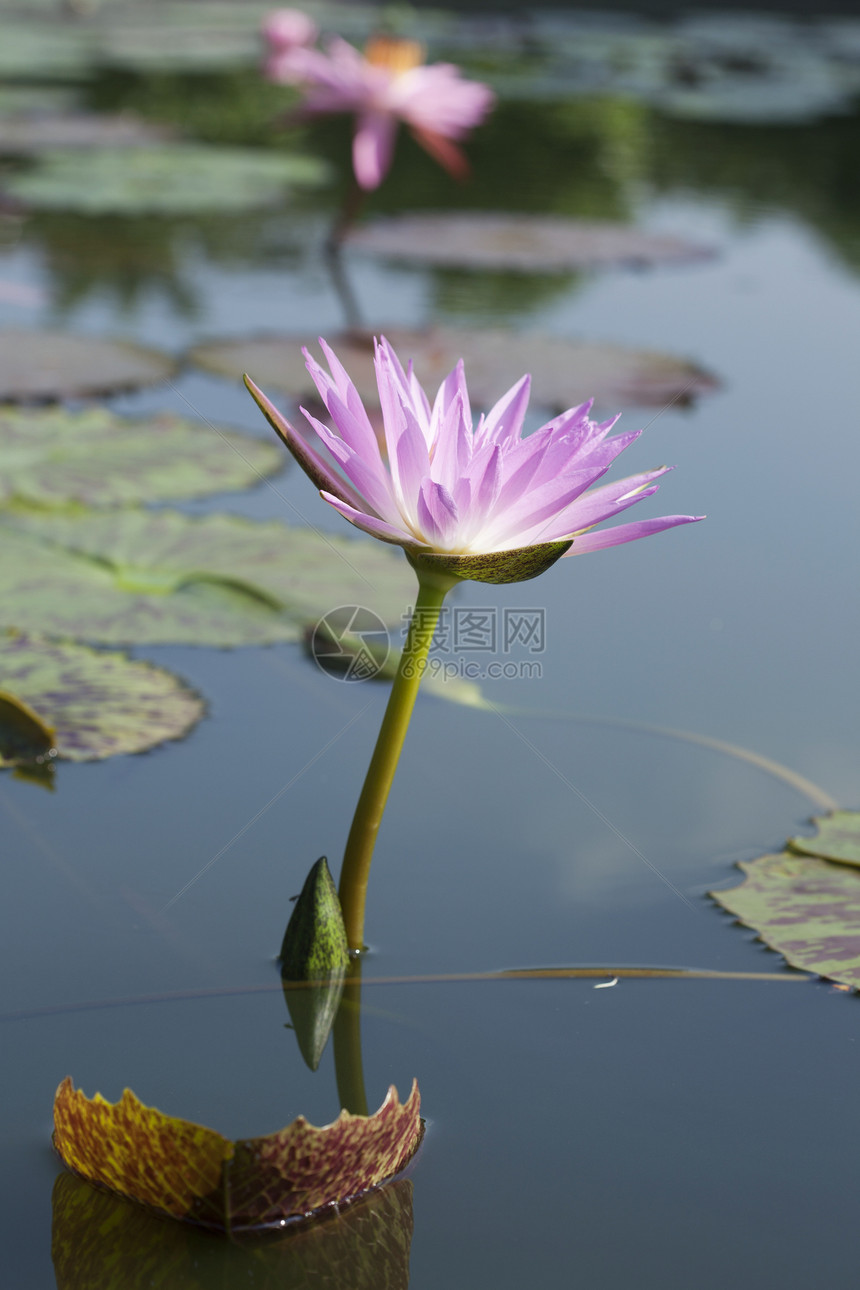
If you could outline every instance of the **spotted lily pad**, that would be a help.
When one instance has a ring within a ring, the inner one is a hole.
[[[98,406],[73,413],[61,408],[0,410],[0,502],[14,498],[49,506],[74,501],[89,505],[117,505],[161,499],[182,498],[244,488],[283,467],[283,455],[275,444],[165,414],[131,421]]]
[[[347,1287],[351,1290],[408,1290],[410,1251],[413,1226],[413,1183],[402,1177],[369,1192],[323,1222],[297,1223],[282,1240],[220,1241],[186,1224],[170,1223],[64,1171],[57,1175],[52,1194],[52,1254],[57,1290],[175,1290],[179,1287],[231,1290],[302,1290]]]
[[[812,837],[797,837],[790,840],[789,847],[794,851],[845,864],[860,866],[860,812],[846,811],[835,811],[826,816],[814,818],[818,832]]]
[[[0,402],[48,401],[69,398],[97,396],[165,381],[174,371],[175,363],[168,355],[130,343],[69,334],[61,332],[0,329]]]
[[[493,269],[550,273],[595,267],[626,266],[639,267],[701,260],[714,254],[712,249],[669,234],[651,233],[633,226],[527,214],[466,212],[437,214],[410,214],[374,221],[349,233],[350,245],[392,259],[467,269]]]
[[[128,147],[150,145],[167,137],[171,133],[166,126],[149,123],[128,114],[119,114],[111,116],[86,113],[49,114],[40,112],[0,118],[0,152],[12,154],[28,154],[67,148],[90,148],[99,146]]]
[[[164,741],[182,737],[200,720],[205,710],[202,700],[168,671],[120,654],[97,651],[69,642],[52,642],[26,635],[0,634],[0,767],[31,763],[41,764],[55,756],[74,761],[100,760],[114,755],[144,751]]]
[[[531,372],[533,403],[560,412],[592,396],[603,406],[662,406],[669,401],[687,401],[718,386],[715,378],[691,361],[665,354],[602,343],[502,331],[437,328],[420,331],[394,327],[381,329],[403,359],[413,359],[418,377],[427,388],[438,385],[462,356],[465,363],[471,398],[475,405],[489,407],[526,372]],[[191,360],[207,370],[239,379],[244,371],[264,390],[280,389],[298,399],[315,397],[316,390],[304,364],[300,348],[315,339],[306,334],[266,336],[206,343],[191,351]],[[372,362],[371,333],[352,332],[326,337],[351,376],[363,400],[371,406],[379,400]]]
[[[329,173],[325,163],[316,158],[269,151],[184,143],[155,146],[94,148],[86,151],[48,150],[33,169],[7,177],[4,192],[23,205],[41,210],[58,209],[90,213],[163,214],[224,213],[278,205],[291,187],[316,187],[326,182]]]
[[[228,1233],[281,1226],[286,1219],[306,1216],[325,1207],[342,1204],[403,1170],[420,1143],[422,1132],[418,1086],[414,1082],[410,1098],[402,1105],[392,1085],[378,1113],[362,1117],[343,1110],[335,1122],[317,1129],[301,1116],[278,1132],[248,1140],[230,1141],[215,1131],[144,1106],[128,1088],[114,1105],[98,1095],[89,1100],[67,1079],[58,1087],[54,1107],[54,1145],[65,1164],[80,1176],[166,1216]]]
[[[350,539],[272,522],[257,524],[224,514],[195,518],[168,511],[123,510],[75,513],[29,511],[24,508],[0,512],[0,625],[108,644],[170,643],[236,646],[300,639],[303,627],[334,608],[359,600],[388,623],[397,621],[414,596],[414,575],[399,551],[376,542]]]
[[[860,875],[856,867],[860,862],[860,812],[838,811],[817,821],[820,830],[816,837],[792,839],[783,853],[763,856],[739,866],[746,875],[744,882],[732,890],[711,892],[712,897],[745,925],[754,928],[765,943],[782,954],[790,964],[860,990]]]

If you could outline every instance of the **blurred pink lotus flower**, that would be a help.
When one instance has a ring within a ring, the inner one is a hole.
[[[304,110],[311,114],[356,113],[357,121],[353,144],[353,167],[359,186],[367,190],[378,187],[390,167],[398,123],[406,122],[419,144],[458,179],[469,173],[467,160],[455,142],[483,120],[495,101],[492,91],[482,83],[463,79],[456,65],[439,63],[425,66],[423,46],[414,41],[377,36],[370,40],[362,53],[341,38],[330,39],[325,52],[297,45],[281,47],[271,40],[272,53],[265,65],[265,74],[273,81],[295,84],[304,91]]]
[[[387,462],[355,386],[329,346],[320,339],[331,375],[304,349],[306,364],[333,423],[332,429],[303,409],[304,415],[342,474],[302,438],[246,375],[245,382],[266,417],[326,500],[355,526],[384,541],[402,546],[414,564],[452,576],[490,582],[518,581],[535,576],[564,554],[583,554],[627,542],[705,517],[673,515],[594,529],[657,491],[655,481],[672,468],[665,466],[594,488],[619,454],[643,432],[608,436],[617,418],[601,423],[589,420],[590,402],[564,412],[524,439],[522,432],[531,379],[524,375],[474,427],[462,360],[441,385],[432,407],[410,364],[405,371],[385,337],[375,343],[375,369],[383,417]]]
[[[315,22],[304,12],[292,9],[282,9],[270,13],[263,22],[261,32],[268,49],[268,55],[264,65],[264,73],[268,79],[278,80],[279,59],[288,51],[313,44],[318,36],[319,30]]]

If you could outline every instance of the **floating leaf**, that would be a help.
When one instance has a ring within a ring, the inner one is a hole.
[[[215,1131],[144,1106],[128,1088],[114,1105],[98,1095],[89,1100],[67,1079],[58,1087],[54,1107],[54,1145],[67,1167],[85,1179],[138,1202],[161,1214],[229,1233],[279,1226],[286,1220],[345,1202],[401,1171],[419,1146],[422,1132],[418,1086],[414,1082],[410,1098],[402,1105],[392,1085],[379,1111],[367,1118],[343,1111],[333,1123],[317,1129],[301,1116],[276,1134],[231,1142]]]
[[[101,25],[99,53],[103,61],[144,72],[151,70],[160,74],[188,69],[197,72],[237,65],[257,66],[261,48],[259,26],[268,9],[265,3],[250,3],[246,0],[197,0],[192,4],[180,0],[176,3],[148,0],[147,4],[126,5]]]
[[[768,855],[738,866],[746,873],[746,880],[736,889],[711,892],[713,898],[740,921],[755,930],[769,947],[781,953],[790,965],[860,989],[860,875],[853,868],[810,857],[785,853]]]
[[[99,214],[108,212],[174,214],[232,212],[280,204],[289,187],[315,187],[327,182],[327,165],[316,158],[270,151],[179,143],[131,148],[100,148],[76,152],[46,151],[33,169],[6,178],[4,192],[24,205],[39,209],[59,209]]]
[[[710,893],[714,899],[747,926],[754,928],[765,943],[782,954],[791,965],[860,989],[860,877],[855,866],[860,865],[860,812],[836,811],[814,820],[819,829],[816,837],[789,839],[787,850],[777,855],[766,855],[738,866],[747,874],[743,883],[734,889]]]
[[[75,761],[101,760],[112,755],[142,752],[166,740],[183,737],[205,713],[205,703],[172,674],[157,666],[67,642],[51,642],[25,635],[7,634],[0,636],[0,766],[38,764],[53,755]]]
[[[0,625],[111,644],[177,643],[234,646],[297,640],[304,625],[343,603],[363,602],[387,622],[396,621],[415,595],[414,576],[399,551],[379,543],[327,535],[274,522],[257,524],[224,514],[195,518],[168,511],[123,510],[75,513],[20,510],[0,511]]]
[[[353,230],[349,235],[349,245],[392,259],[467,269],[503,269],[527,272],[552,273],[592,267],[628,266],[637,267],[702,260],[711,256],[714,250],[670,234],[652,233],[629,225],[585,221],[552,216],[472,212],[435,214],[410,214],[379,220]]]
[[[11,85],[3,82],[0,86],[0,115],[5,119],[41,114],[50,114],[55,117],[64,112],[73,113],[79,100],[79,90],[75,87],[68,85],[47,86],[43,84],[31,84]],[[5,123],[0,129],[0,135],[5,133]]]
[[[412,1181],[403,1177],[368,1193],[322,1223],[297,1223],[281,1239],[220,1242],[185,1224],[167,1223],[136,1205],[88,1185],[65,1171],[55,1181],[52,1198],[52,1252],[57,1290],[175,1290],[180,1287],[205,1287],[209,1290],[306,1290],[349,1286],[349,1290],[408,1290],[410,1249],[413,1226]]]
[[[64,79],[76,77],[83,78],[88,74],[91,51],[89,32],[82,25],[56,21],[56,13],[51,21],[17,21],[6,16],[3,21],[3,37],[0,41],[0,78],[6,80],[14,78],[28,80]]]
[[[342,994],[346,970],[349,965],[349,949],[339,898],[325,858],[321,857],[311,868],[296,902],[286,929],[279,957],[287,1006],[302,1056],[311,1070],[316,1070],[327,1042]],[[289,983],[318,981],[318,985],[290,989]]]
[[[592,396],[602,405],[662,406],[669,401],[687,401],[718,386],[715,378],[690,361],[652,351],[637,350],[609,344],[495,330],[462,330],[442,328],[414,332],[397,326],[380,328],[400,355],[413,359],[422,384],[430,388],[440,383],[461,357],[465,360],[472,402],[487,408],[525,372],[531,372],[534,403],[560,412]],[[206,343],[193,349],[190,359],[207,370],[239,379],[246,371],[262,389],[281,389],[298,399],[317,394],[305,367],[300,348],[314,339],[306,334],[268,336]],[[378,398],[372,360],[372,341],[369,333],[352,332],[327,338],[351,376],[363,400],[372,405]]]
[[[107,30],[101,49],[102,58],[111,64],[141,72],[173,73],[189,70],[197,73],[226,67],[247,66],[259,61],[260,41],[256,23],[248,23],[245,31],[233,31],[222,27],[187,29],[160,26],[142,27],[112,27]],[[195,9],[199,7],[196,3],[186,8]],[[159,17],[157,9],[152,17]]]
[[[146,122],[127,113],[108,115],[69,112],[55,115],[42,112],[0,118],[0,152],[11,154],[29,154],[67,148],[91,148],[100,146],[127,147],[150,145],[169,136],[169,127]]]
[[[162,382],[174,372],[175,362],[169,356],[134,344],[58,332],[0,329],[0,402],[44,401],[102,395]]]
[[[14,410],[0,408],[0,502],[14,497],[45,506],[73,501],[91,505],[117,505],[161,499],[182,498],[244,488],[284,466],[283,454],[275,444],[165,414],[133,421],[122,417],[96,406],[74,413],[62,408]]]
[[[860,812],[835,811],[826,816],[813,818],[819,832],[813,838],[799,837],[790,839],[788,846],[794,851],[845,864],[860,866]]]

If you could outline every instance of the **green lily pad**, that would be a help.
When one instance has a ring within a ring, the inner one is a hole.
[[[153,665],[69,642],[52,642],[29,635],[0,634],[0,766],[43,762],[54,756],[75,761],[99,760],[118,754],[142,752],[164,741],[182,737],[204,716],[205,704],[174,675]]]
[[[77,87],[62,85],[47,86],[43,84],[35,85],[22,84],[18,85],[0,84],[0,115],[7,119],[27,117],[47,113],[54,117],[62,113],[72,113],[78,104],[80,91]],[[5,135],[5,120],[1,130]]]
[[[754,929],[769,947],[779,952],[794,966],[860,990],[860,875],[855,867],[860,863],[860,812],[837,811],[816,821],[820,829],[817,837],[792,839],[786,851],[738,865],[746,875],[744,882],[732,890],[711,892],[712,898],[746,925]]]
[[[83,79],[89,74],[92,49],[92,35],[83,25],[57,21],[55,14],[31,21],[4,18],[2,37],[0,41],[0,79],[46,80],[51,79]]]
[[[163,215],[238,211],[280,204],[290,187],[315,187],[327,182],[329,171],[324,162],[312,157],[241,148],[225,148],[212,145],[176,143],[132,148],[108,147],[70,153],[63,150],[47,150],[33,169],[7,178],[4,192],[22,204],[37,209],[58,209],[92,213],[154,213]]]
[[[13,498],[50,506],[72,501],[94,506],[121,505],[159,499],[183,498],[245,488],[282,467],[285,460],[277,445],[166,414],[132,421],[97,406],[74,413],[62,408],[0,410],[0,503]]]
[[[717,379],[689,360],[652,351],[627,348],[613,344],[493,330],[435,328],[419,331],[397,327],[381,328],[403,361],[413,358],[419,381],[433,391],[462,356],[473,405],[488,407],[526,372],[532,375],[532,397],[535,404],[560,412],[593,396],[601,406],[662,406],[669,401],[690,402],[694,397],[718,387]],[[281,389],[297,399],[318,397],[301,355],[302,344],[313,344],[314,338],[307,335],[273,335],[206,343],[192,350],[190,360],[207,370],[239,380],[246,371],[263,390]],[[326,336],[369,407],[378,403],[370,333],[353,332]]]
[[[11,154],[30,154],[69,148],[73,149],[111,146],[121,148],[150,145],[166,138],[171,133],[166,126],[149,123],[128,114],[100,115],[85,113],[67,113],[47,114],[43,111],[39,113],[0,117],[0,152]]]
[[[844,811],[835,811],[828,815],[814,818],[818,831],[814,838],[798,837],[790,839],[789,847],[793,851],[845,864],[860,866],[860,812]]]
[[[142,27],[126,27],[115,24],[107,29],[100,44],[100,55],[103,62],[145,73],[149,71],[174,72],[187,69],[197,72],[252,64],[259,60],[261,45],[258,30],[252,25],[242,30],[146,26]]]
[[[384,544],[332,536],[275,522],[257,524],[223,514],[194,518],[168,511],[125,510],[75,513],[21,510],[0,511],[0,625],[107,644],[169,643],[236,646],[299,640],[303,627],[335,607],[360,600],[387,622],[396,622],[415,594],[414,575],[399,551]]]
[[[349,245],[391,259],[470,269],[492,269],[548,273],[615,266],[641,267],[702,260],[714,254],[712,249],[672,235],[653,233],[624,224],[589,222],[561,217],[487,212],[462,212],[433,214],[410,214],[378,220],[349,232]]]
[[[0,329],[0,402],[41,401],[98,396],[161,382],[173,374],[175,363],[169,356],[134,344],[58,332]]]

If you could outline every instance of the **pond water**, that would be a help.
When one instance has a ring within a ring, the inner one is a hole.
[[[736,862],[778,848],[830,800],[855,807],[860,760],[857,702],[857,437],[860,234],[856,161],[860,116],[850,103],[788,123],[682,119],[637,96],[540,101],[505,101],[469,145],[474,182],[459,190],[405,139],[370,213],[469,207],[624,219],[710,245],[712,258],[654,270],[521,276],[394,265],[347,251],[346,270],[368,326],[488,325],[665,351],[695,361],[718,385],[688,406],[625,407],[622,426],[649,425],[621,473],[677,462],[650,512],[708,513],[707,522],[555,567],[538,581],[502,588],[463,584],[450,605],[492,616],[542,610],[545,640],[528,675],[479,678],[485,710],[421,694],[373,863],[361,1001],[362,1074],[372,1110],[393,1082],[404,1097],[417,1076],[428,1133],[405,1181],[297,1239],[239,1247],[150,1217],[68,1180],[54,1189],[62,1171],[50,1148],[52,1094],[63,1077],[114,1100],[128,1084],[144,1102],[235,1136],[268,1133],[301,1114],[322,1125],[341,1109],[330,1046],[314,1074],[302,1062],[274,963],[293,897],[319,854],[336,868],[386,700],[384,684],[345,684],[320,671],[297,644],[230,650],[161,646],[131,651],[178,674],[207,699],[208,715],[188,737],[141,756],[57,766],[53,792],[3,773],[0,800],[7,891],[2,907],[4,1285],[30,1288],[277,1286],[520,1287],[525,1284],[715,1290],[728,1284],[853,1286],[860,1246],[855,1217],[860,1015],[851,994],[801,978],[708,900],[708,891],[737,884]],[[279,331],[329,335],[345,322],[319,247],[338,200],[334,189],[265,215],[176,220],[32,216],[0,255],[0,279],[21,289],[0,296],[0,323],[131,338],[181,355],[202,339]],[[263,437],[266,426],[238,384],[187,365],[171,383],[108,401],[122,413],[169,409]],[[343,528],[288,463],[272,483],[182,508]],[[150,105],[177,88],[139,75],[119,87],[106,75],[79,92],[93,106]],[[615,967],[670,967],[781,975],[744,979],[611,979]],[[483,979],[501,969],[581,965],[607,968],[606,979]],[[344,122],[312,126],[304,144],[344,163]],[[201,76],[199,99],[218,91]]]

